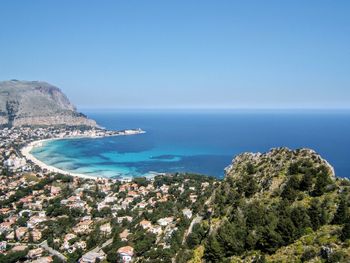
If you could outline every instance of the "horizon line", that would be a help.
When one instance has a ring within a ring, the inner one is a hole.
[[[250,108],[246,107],[237,108],[211,107],[95,107],[81,106],[77,106],[77,110],[86,110],[109,111],[113,110],[128,111],[136,111],[140,110],[153,111],[161,110],[172,111],[203,111],[201,110],[210,111],[350,111],[350,107],[348,108],[340,108],[330,107],[326,108],[314,107],[315,108],[307,107],[255,107]]]

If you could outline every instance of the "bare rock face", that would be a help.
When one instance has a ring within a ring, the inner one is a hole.
[[[22,81],[13,80],[0,82],[0,126],[49,126],[51,125],[56,126],[60,125],[75,126],[88,126],[93,127],[97,126],[95,121],[87,118],[86,116],[76,111],[75,107],[61,91],[56,87],[45,82],[33,81]]]

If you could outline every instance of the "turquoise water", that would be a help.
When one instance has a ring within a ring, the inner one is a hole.
[[[145,134],[94,139],[68,139],[47,142],[43,147],[34,149],[32,153],[39,159],[50,165],[74,173],[83,173],[89,175],[115,178],[140,176],[147,175],[151,172],[192,172],[215,176],[221,178],[224,174],[224,168],[231,163],[234,156],[242,152],[250,151],[257,152],[264,152],[273,147],[287,146],[294,149],[304,147],[315,149],[334,166],[338,176],[349,177],[350,173],[350,160],[349,156],[350,142],[350,112],[280,112],[228,111],[204,112],[186,111],[176,112],[166,111],[162,112],[156,111],[131,111],[109,112],[86,112],[88,116],[95,119],[101,125],[109,129],[118,129],[141,128],[147,132]]]

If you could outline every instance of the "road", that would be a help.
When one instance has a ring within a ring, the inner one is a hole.
[[[192,233],[193,227],[195,224],[199,224],[202,221],[203,217],[198,215],[192,220],[192,221],[189,227],[185,233],[183,239],[182,244],[184,244],[188,235]]]
[[[97,253],[99,252],[105,247],[109,245],[113,242],[113,238],[110,239],[105,242],[100,246],[98,246],[91,250],[85,253],[83,256],[89,253],[94,252],[92,253]]]
[[[56,256],[62,260],[62,261],[66,262],[67,260],[65,256],[58,251],[48,246],[48,244],[46,240],[39,244],[33,243],[28,243],[12,242],[6,243],[9,245],[13,245],[15,246],[20,245],[29,246],[40,247],[44,249],[50,253],[52,255]]]
[[[109,245],[113,242],[113,238],[110,239],[105,242],[100,246],[98,246],[95,248],[89,251],[90,252],[98,252],[105,247]]]
[[[48,246],[46,239],[45,241],[44,241],[40,244],[38,245],[47,251],[52,255],[56,256],[62,260],[62,261],[66,262],[67,260],[65,256],[58,251]]]
[[[182,244],[184,244],[186,240],[186,239],[191,232],[192,232],[193,228],[194,225],[197,224],[202,223],[200,222],[204,219],[202,218],[204,217],[197,215],[192,221],[189,227],[185,233],[183,239]],[[205,205],[209,205],[214,195],[214,191],[213,194],[208,198],[204,204]]]

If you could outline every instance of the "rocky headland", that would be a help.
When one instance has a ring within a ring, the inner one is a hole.
[[[14,127],[25,126],[79,126],[96,127],[97,125],[95,121],[86,117],[84,114],[77,112],[76,108],[62,92],[60,89],[48,83],[39,81],[24,81],[12,80],[10,81],[4,81],[0,82],[0,126]]]

